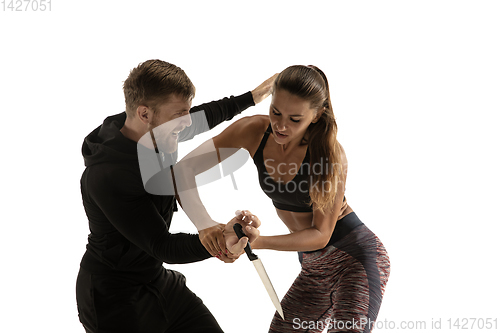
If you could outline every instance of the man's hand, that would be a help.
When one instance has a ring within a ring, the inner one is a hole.
[[[265,81],[251,92],[255,104],[259,103],[269,96],[272,92],[272,88],[275,80],[278,75],[278,73],[277,73]]]
[[[224,231],[224,235],[226,242],[226,246],[229,251],[228,257],[233,259],[237,259],[244,251],[244,249],[248,242],[252,243],[254,241],[259,237],[260,233],[258,229],[257,229],[261,224],[260,220],[256,216],[252,214],[248,211],[237,211],[236,213],[237,215],[230,221],[226,225]],[[241,224],[244,232],[246,236],[239,239],[235,233],[233,227],[235,223]]]
[[[202,244],[212,256],[216,257],[220,259],[223,254],[226,253],[226,244],[223,233],[224,229],[224,224],[219,224],[199,231],[199,237]]]

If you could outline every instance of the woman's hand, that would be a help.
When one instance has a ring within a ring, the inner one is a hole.
[[[228,257],[230,258],[237,259],[244,251],[245,246],[247,245],[248,241],[253,242],[259,237],[260,233],[258,228],[261,224],[260,220],[248,210],[242,211],[237,211],[235,217],[230,221],[226,225],[224,231],[224,235],[226,242],[226,246],[228,250]],[[237,223],[241,224],[244,232],[246,236],[239,239],[234,231],[233,226]]]
[[[257,228],[261,225],[260,220],[248,210],[243,211],[236,211],[236,216],[225,225],[223,224],[219,224],[212,227],[201,230],[199,236],[202,243],[211,255],[226,263],[231,263],[238,259],[240,255],[244,253],[244,249],[249,241],[251,243],[259,237],[260,233]],[[235,223],[241,224],[246,237],[238,238],[234,231],[233,227]]]

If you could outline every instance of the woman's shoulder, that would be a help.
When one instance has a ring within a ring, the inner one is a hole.
[[[255,146],[259,144],[269,124],[269,117],[265,115],[255,115],[253,116],[246,116],[236,121],[228,127],[220,134],[216,137],[214,139],[216,147],[226,147],[243,148],[252,153],[256,149]]]
[[[240,119],[233,124],[239,128],[237,129],[244,129],[245,131],[253,134],[264,133],[268,127],[270,122],[269,120],[269,116],[265,115],[255,115],[251,116],[247,116]]]

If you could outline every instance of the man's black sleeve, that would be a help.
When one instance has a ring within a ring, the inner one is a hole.
[[[170,234],[169,227],[152,201],[150,196],[144,190],[142,182],[124,170],[113,170],[113,176],[105,174],[107,172],[94,173],[92,177],[88,177],[86,186],[89,190],[88,200],[92,201],[103,213],[116,230],[131,242],[153,257],[170,264],[178,264],[194,262],[212,257],[201,243],[198,235],[180,233]]]
[[[249,107],[255,105],[251,91],[236,97],[232,96],[193,107],[190,111],[192,121],[192,125],[183,130],[179,135],[179,141],[186,141],[191,139],[196,135],[208,131],[224,121],[232,119],[233,117]]]

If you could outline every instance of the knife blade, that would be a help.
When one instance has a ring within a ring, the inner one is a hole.
[[[267,292],[280,316],[284,319],[283,311],[278,297],[267,273],[261,261],[256,254],[254,254],[251,248],[250,243],[248,243],[244,249],[249,259],[254,265],[259,276],[266,289]],[[234,230],[239,239],[246,236],[243,231],[241,224],[235,223],[233,227]]]

